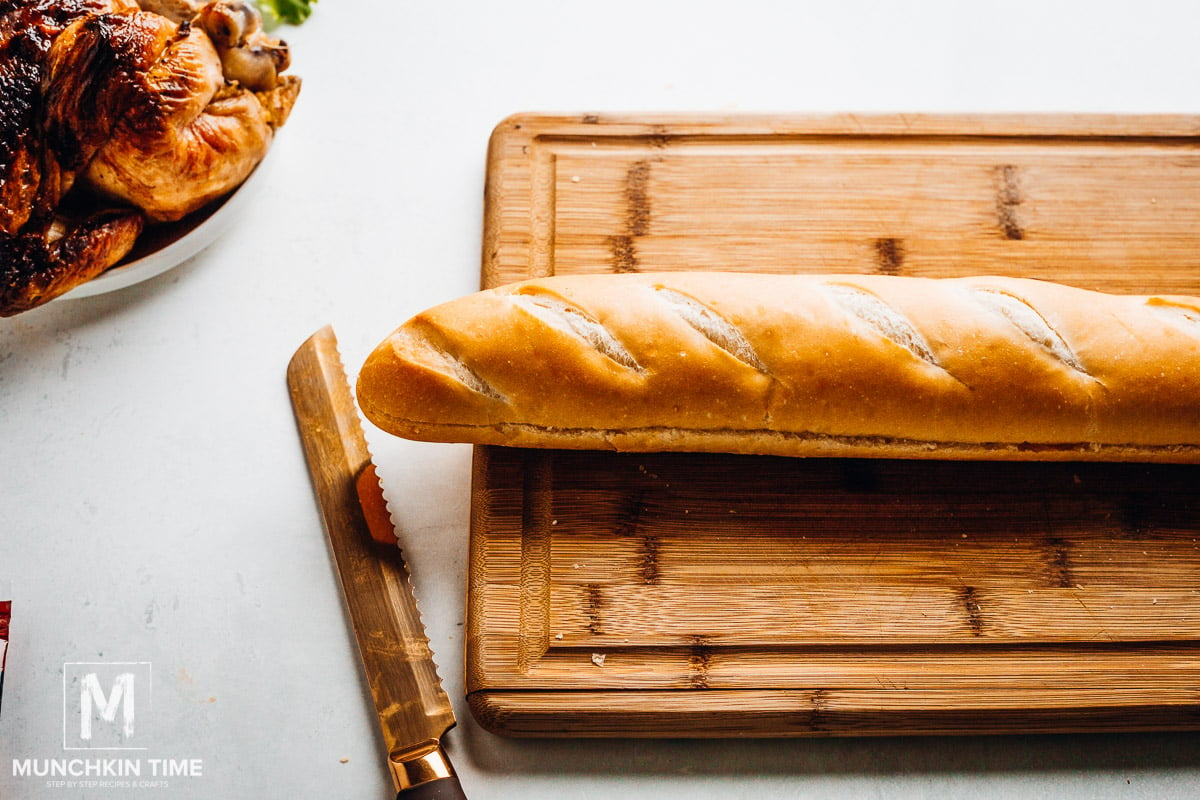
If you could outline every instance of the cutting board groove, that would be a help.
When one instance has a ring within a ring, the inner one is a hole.
[[[509,736],[760,736],[1199,728],[1200,709],[1200,467],[1167,465],[971,463],[542,451],[481,447],[475,450],[467,619],[466,685],[471,706],[483,726]],[[1186,117],[553,117],[523,114],[499,125],[489,148],[482,277],[484,287],[535,276],[608,271],[719,269],[767,272],[843,272],[938,276],[1000,274],[1045,278],[1106,291],[1200,293],[1200,120]]]

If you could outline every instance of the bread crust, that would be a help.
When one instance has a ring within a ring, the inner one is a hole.
[[[359,372],[358,398],[365,417],[387,432],[418,440],[579,449],[730,452],[775,455],[1030,460],[1200,461],[1200,298],[1109,295],[1037,280],[996,277],[940,279],[851,275],[782,275],[678,272],[566,276],[520,282],[473,294],[429,309],[403,324],[373,351]]]

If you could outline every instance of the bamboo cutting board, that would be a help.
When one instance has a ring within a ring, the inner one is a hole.
[[[1200,728],[1200,467],[1159,465],[973,463],[544,451],[481,447],[474,454],[465,683],[471,708],[484,728],[514,736],[771,736]],[[1106,291],[1200,294],[1200,117],[560,117],[521,115],[498,125],[489,148],[482,275],[484,287],[535,276],[586,272],[713,269],[767,272],[838,272],[933,276],[1000,274],[1042,278]]]

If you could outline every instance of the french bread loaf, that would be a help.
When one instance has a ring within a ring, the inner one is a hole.
[[[514,283],[441,304],[407,321],[370,354],[358,375],[357,394],[364,416],[386,432],[417,440],[538,447],[635,451],[699,451],[804,456],[902,457],[964,459],[1200,462],[1200,297],[1108,295],[1037,280],[993,277],[934,279],[881,276],[678,272],[566,276]]]

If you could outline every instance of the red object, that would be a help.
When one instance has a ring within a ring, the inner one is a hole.
[[[9,635],[9,625],[11,614],[11,601],[0,601],[0,696],[2,696],[3,684],[3,674]]]
[[[397,546],[398,540],[382,490],[379,477],[373,463],[368,463],[356,478],[356,489],[371,538],[378,543]]]

